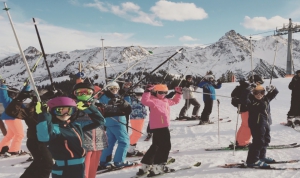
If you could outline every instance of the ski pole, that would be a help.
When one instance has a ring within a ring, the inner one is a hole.
[[[233,152],[233,156],[235,156],[235,150],[237,138],[237,133],[238,121],[239,117],[240,109],[241,104],[238,104],[237,120],[236,125],[235,136],[234,147]]]
[[[159,68],[167,62],[173,57],[177,54],[181,52],[183,49],[182,47],[181,49],[180,49],[173,54],[173,55],[168,58],[158,66],[149,73],[150,76],[152,73],[153,73]],[[128,89],[123,95],[123,96],[126,95],[129,91],[135,89],[138,85],[139,87],[139,83],[140,83],[146,78],[148,77],[146,76],[144,77],[140,80],[133,86]]]
[[[38,31],[36,23],[34,18],[32,18],[34,23],[35,28],[38,38],[39,42],[42,52],[46,66],[48,73],[51,84],[51,85],[55,91],[55,88],[52,78],[51,74],[47,61],[45,52],[43,46],[39,33],[39,31]]]
[[[127,127],[131,128],[131,129],[136,131],[144,135],[148,135],[146,134],[145,134],[139,131],[132,127],[128,126],[124,123],[115,119],[116,118],[110,117],[109,118],[115,121],[120,123],[121,124],[125,125]]]
[[[220,123],[219,125],[220,120],[219,115],[219,107],[220,103],[219,99],[217,99],[218,107],[218,144],[220,144],[220,134],[219,130],[220,131],[219,127]]]
[[[252,38],[250,35],[250,44],[251,58],[251,65],[252,77],[252,81],[254,81],[254,77],[253,68],[253,60],[252,47]]]
[[[42,55],[41,55],[36,62],[32,68],[31,69],[32,74],[36,69],[40,60],[42,57]],[[29,81],[29,76],[25,81],[23,85],[26,86],[27,85]]]
[[[275,64],[277,51],[278,43],[278,41],[276,41],[276,47],[275,54],[273,62],[272,71],[271,75],[270,84],[271,86],[273,75]]]
[[[15,30],[14,28],[14,24],[13,26],[12,20],[10,16],[9,9],[4,1],[4,5],[5,7],[6,8],[2,9],[6,11],[12,28],[17,44],[24,63],[25,63],[26,69],[28,73],[30,81],[37,97],[38,101],[40,102],[41,100],[33,78],[28,64],[25,56],[22,49]]]

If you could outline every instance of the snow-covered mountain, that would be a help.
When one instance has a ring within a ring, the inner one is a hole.
[[[219,39],[219,41],[204,48],[196,47],[197,48],[179,46],[167,47],[142,47],[138,46],[124,47],[105,47],[105,57],[107,60],[107,70],[108,76],[122,72],[132,65],[139,61],[129,72],[133,73],[145,71],[150,72],[181,48],[184,48],[181,53],[176,55],[167,63],[160,68],[165,70],[174,75],[187,74],[202,76],[211,69],[217,78],[230,70],[238,76],[247,76],[251,70],[251,49],[250,40],[231,30]],[[100,76],[95,82],[104,81],[104,64],[102,48],[92,48],[94,49],[78,50],[67,52],[64,51],[52,54],[47,54],[47,61],[54,81],[60,81],[68,79],[70,74],[77,74],[79,64],[81,61],[83,68],[83,74],[90,77],[96,74]],[[256,73],[262,74],[265,78],[269,78],[275,55],[276,43],[278,41],[274,74],[275,78],[284,76],[286,67],[287,49],[287,40],[279,36],[270,36],[257,40],[252,40],[252,49],[253,67]],[[11,85],[20,85],[28,75],[25,69],[25,66],[19,54],[17,54],[0,60],[0,75],[7,80]],[[34,76],[37,85],[44,85],[50,83],[49,78],[44,60],[40,61]],[[34,47],[29,47],[24,52],[30,67],[33,66],[37,59],[41,56],[41,52]],[[296,70],[300,68],[300,40],[293,40],[292,45],[294,66]]]

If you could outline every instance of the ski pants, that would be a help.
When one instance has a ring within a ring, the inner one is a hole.
[[[31,154],[33,158],[33,161],[25,171],[20,177],[21,178],[49,178],[52,169],[53,163],[52,156],[47,147],[44,143],[40,142],[36,139],[30,138],[28,138],[26,143],[27,147]]]
[[[300,96],[298,96],[292,95],[290,107],[290,109],[287,115],[290,116],[294,116],[292,117],[299,116],[300,116]],[[298,90],[297,92],[299,92]]]
[[[147,128],[147,132],[148,134],[153,132],[152,131],[150,128],[150,122],[149,120]]]
[[[252,136],[252,143],[249,147],[248,155],[247,158],[246,163],[249,164],[254,163],[257,161],[266,157],[266,150],[269,144],[271,139],[270,134],[270,127],[266,120],[263,122],[254,126],[250,126],[250,128]]]
[[[24,138],[24,133],[23,129],[22,120],[20,119],[15,119],[13,120],[6,120],[4,121],[7,127],[7,133],[0,143],[0,148],[4,147],[2,146],[7,146],[9,147],[9,151],[7,152],[17,152],[21,150],[22,139]]]
[[[144,119],[132,119],[130,120],[131,126],[133,128],[132,130],[132,134],[130,136],[130,144],[132,145],[136,144],[141,137],[142,136],[142,132],[141,134],[143,127],[144,123]],[[135,129],[136,129],[135,131],[134,128]],[[140,132],[137,132],[138,131]]]
[[[240,127],[237,133],[236,139],[238,143],[239,146],[244,146],[249,144],[251,137],[251,133],[250,129],[248,125],[249,112],[247,110],[246,112],[242,112],[240,113],[241,115],[242,122]]]
[[[145,154],[141,161],[141,163],[150,165],[155,164],[159,164],[166,163],[171,149],[170,132],[168,127],[164,127],[166,128],[152,129],[153,133],[152,145],[150,147]]]
[[[85,162],[85,178],[95,178],[96,176],[96,174],[98,166],[99,160],[101,156],[102,152],[102,150],[97,150],[99,151],[90,151],[86,153]]]
[[[129,137],[125,125],[117,124],[119,125],[107,126],[106,129],[106,134],[108,138],[108,147],[103,150],[102,153],[100,160],[100,162],[108,162],[111,160],[107,159],[107,158],[111,157],[115,143],[118,142],[118,146],[115,153],[113,160],[115,162],[124,162],[127,154],[127,150],[129,146]]]
[[[213,105],[213,100],[209,99],[205,101],[204,102],[204,108],[201,114],[201,120],[204,121],[208,121],[209,119],[209,117],[212,111]]]
[[[194,106],[192,114],[194,116],[198,116],[199,108],[200,110],[200,105],[198,101],[197,102],[196,98],[190,98],[192,99],[187,99],[186,98],[185,103],[183,107],[180,112],[179,116],[185,116],[188,109],[189,109],[190,105],[193,105]]]
[[[57,162],[53,165],[52,172],[52,178],[84,178],[84,173],[85,169],[84,158],[79,158],[77,159],[72,159],[74,160],[78,160],[78,164],[76,164],[68,165],[68,161],[71,161],[69,160],[60,160],[60,164],[58,166]]]

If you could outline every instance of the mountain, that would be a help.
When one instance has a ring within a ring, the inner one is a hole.
[[[105,47],[105,57],[107,60],[107,75],[110,76],[124,71],[129,67],[139,61],[141,61],[128,71],[132,74],[145,71],[150,72],[181,48],[184,48],[181,53],[177,54],[168,62],[158,69],[164,70],[177,77],[183,74],[190,74],[200,76],[205,75],[208,70],[212,70],[217,79],[229,71],[235,73],[237,77],[248,76],[251,69],[251,49],[250,40],[232,30],[224,35],[215,43],[204,48],[196,47],[197,48],[179,46],[165,47],[142,47],[138,46],[124,47]],[[69,52],[64,51],[52,54],[46,54],[48,64],[54,81],[61,81],[69,79],[69,75],[78,73],[80,61],[83,66],[83,72],[86,77],[91,77],[98,73],[99,77],[96,82],[104,81],[104,66],[102,48],[92,48],[94,49],[76,50]],[[260,74],[267,78],[271,77],[273,62],[275,57],[276,41],[278,42],[273,78],[284,77],[286,67],[287,45],[287,40],[280,36],[268,36],[259,40],[252,40],[252,48],[253,68],[255,73]],[[21,56],[17,54],[0,60],[0,75],[13,85],[20,85],[28,75]],[[41,60],[34,74],[35,82],[39,85],[49,84],[49,78],[44,60]],[[24,52],[29,66],[33,66],[35,62],[41,56],[41,52],[34,47],[29,47]],[[292,40],[293,56],[293,60],[296,71],[300,66],[300,40]]]

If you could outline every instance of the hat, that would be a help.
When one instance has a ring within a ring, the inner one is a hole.
[[[261,85],[257,85],[256,88],[252,89],[255,90],[260,91],[261,90],[265,90],[263,86]]]
[[[168,91],[168,87],[166,85],[162,84],[159,84],[155,85],[153,90],[156,91]]]
[[[186,75],[185,79],[186,77],[186,80],[192,78],[192,75]]]

